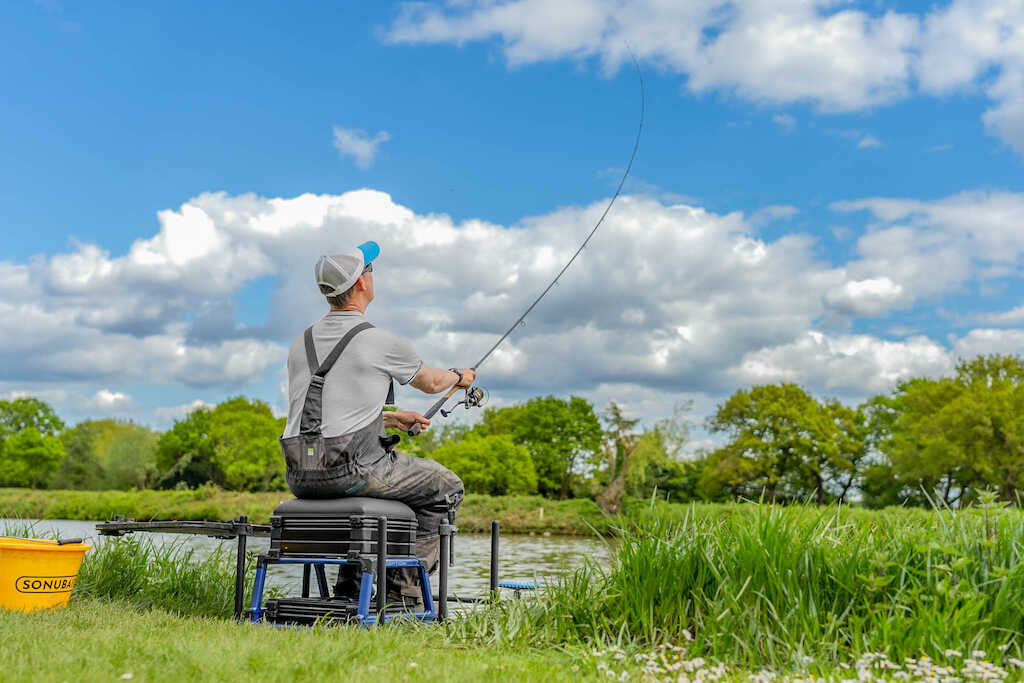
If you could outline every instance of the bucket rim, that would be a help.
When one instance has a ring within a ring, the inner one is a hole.
[[[7,550],[25,550],[49,552],[81,552],[89,550],[93,547],[84,542],[59,545],[56,540],[42,539],[35,539],[16,537],[0,537],[0,551]]]

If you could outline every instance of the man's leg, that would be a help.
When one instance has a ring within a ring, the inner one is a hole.
[[[439,525],[447,521],[449,512],[457,509],[464,497],[464,486],[458,476],[435,461],[419,458],[414,458],[398,452],[393,452],[364,474],[366,487],[359,495],[392,499],[405,503],[415,512],[417,519],[417,557],[425,563],[429,572],[435,571],[439,563]],[[404,569],[397,572],[394,581],[389,581],[390,585],[404,596],[417,599],[421,596],[418,569]]]

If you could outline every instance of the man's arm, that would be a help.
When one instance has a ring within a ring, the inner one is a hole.
[[[466,388],[471,387],[476,378],[476,374],[472,369],[464,368],[460,370],[462,374],[462,379],[460,383],[458,373],[450,370],[442,370],[430,367],[424,364],[416,375],[409,383],[414,387],[427,394],[436,394],[444,391],[457,384],[458,388]]]

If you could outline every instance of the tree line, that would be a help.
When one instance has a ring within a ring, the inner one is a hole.
[[[661,497],[678,502],[759,499],[775,501],[858,502],[871,507],[894,505],[966,505],[984,491],[995,491],[1001,500],[1016,503],[1024,479],[1024,361],[1019,356],[991,355],[960,362],[951,377],[910,379],[854,408],[830,398],[819,399],[792,383],[766,384],[738,390],[707,419],[706,426],[722,445],[697,453],[685,453],[692,426],[684,404],[672,416],[644,427],[613,401],[600,412],[584,398],[543,396],[506,408],[487,408],[474,426],[446,423],[398,446],[411,455],[435,459],[460,474],[469,492],[492,494],[538,494],[552,498],[593,497],[606,511],[615,512],[625,497]],[[211,484],[234,491],[285,490],[284,465],[277,442],[285,423],[262,401],[236,397],[209,408],[197,408],[162,434],[126,420],[86,420],[68,428],[45,402],[30,397],[0,402],[0,486],[83,489],[188,488]]]

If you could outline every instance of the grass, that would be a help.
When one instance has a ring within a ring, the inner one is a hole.
[[[483,648],[466,649],[444,646],[437,629],[404,627],[367,630],[357,628],[281,629],[240,624],[220,619],[176,616],[162,610],[144,611],[126,603],[74,598],[68,609],[30,614],[0,612],[0,638],[4,652],[3,681],[107,681],[130,678],[140,681],[286,681],[315,680],[407,681],[580,680],[567,654],[554,650],[521,652]]]
[[[515,649],[596,644],[634,653],[675,645],[682,660],[706,660],[749,671],[834,671],[883,653],[896,663],[924,655],[937,662],[950,658],[946,651],[977,652],[1012,663],[1024,655],[1024,514],[1005,510],[992,520],[982,511],[932,513],[927,517],[899,513],[865,516],[845,510],[750,505],[709,515],[696,506],[681,520],[647,520],[622,532],[613,566],[588,565],[555,583],[536,602],[503,602],[451,627],[454,639]]]
[[[204,678],[234,678],[258,670],[260,678],[322,677],[321,656],[335,657],[372,678],[488,678],[643,677],[675,680],[680,673],[693,680],[818,676],[837,679],[957,677],[964,680],[1020,678],[1024,647],[1024,512],[995,509],[934,512],[897,510],[873,512],[844,508],[758,505],[655,507],[635,508],[612,544],[612,564],[590,564],[543,588],[535,599],[488,604],[441,627],[399,627],[369,634],[348,627],[280,636],[281,631],[236,626],[228,620],[233,592],[233,563],[229,552],[205,558],[187,554],[187,549],[155,550],[129,538],[105,544],[88,555],[69,610],[46,615],[1,615],[0,640],[17,655],[51,619],[59,642],[92,653],[97,646],[92,630],[122,634],[131,645],[110,655],[116,665],[102,664],[103,676],[114,675],[135,652],[134,674],[159,678],[152,661],[163,662],[177,675]],[[249,644],[252,632],[262,633],[281,661],[269,664]],[[197,637],[199,658],[177,653],[179,641]],[[215,662],[217,644],[237,641],[242,645],[223,655],[230,663]]]
[[[74,598],[93,598],[122,601],[141,609],[159,609],[178,615],[226,618],[233,614],[235,581],[234,556],[222,547],[211,553],[200,553],[181,544],[157,545],[146,539],[132,537],[115,540],[104,540],[86,554],[75,588]],[[247,564],[248,576],[247,585],[251,586],[256,562]]]

